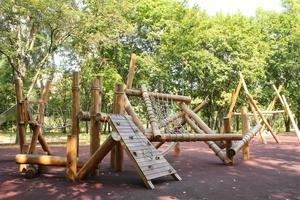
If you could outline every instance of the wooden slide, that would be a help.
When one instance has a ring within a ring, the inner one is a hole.
[[[133,162],[140,176],[148,188],[153,189],[155,188],[151,181],[153,179],[168,175],[172,175],[176,180],[181,180],[175,169],[171,166],[163,156],[152,144],[143,134],[129,118],[128,116],[124,115],[110,114],[111,124],[116,132],[118,132],[120,136],[125,149],[129,157]]]

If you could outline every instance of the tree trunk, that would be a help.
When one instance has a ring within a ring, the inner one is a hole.
[[[285,130],[286,132],[290,132],[290,118],[286,116],[284,118]]]

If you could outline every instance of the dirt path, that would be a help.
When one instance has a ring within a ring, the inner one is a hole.
[[[264,145],[254,141],[251,146],[251,160],[246,162],[241,160],[241,155],[236,156],[234,165],[229,167],[223,165],[203,143],[182,143],[182,154],[179,158],[172,155],[166,156],[167,160],[171,163],[183,179],[181,182],[174,181],[171,177],[166,177],[154,180],[155,190],[147,190],[128,159],[125,160],[125,168],[123,173],[114,173],[109,168],[109,157],[106,157],[103,163],[100,176],[95,178],[90,178],[85,181],[73,183],[68,181],[64,178],[64,168],[51,167],[48,173],[33,179],[24,179],[17,171],[18,167],[13,160],[15,155],[18,151],[16,147],[0,147],[0,199],[96,199],[155,199],[159,200],[176,199],[210,199],[214,200],[221,199],[236,199],[240,200],[269,199],[300,199],[300,144],[295,137],[287,136],[281,136],[280,138],[283,142],[279,145],[274,143],[270,137],[268,145]],[[57,155],[65,155],[65,147],[58,147],[52,148]],[[81,157],[87,157],[88,147],[81,147]]]

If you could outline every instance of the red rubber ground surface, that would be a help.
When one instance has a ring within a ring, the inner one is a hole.
[[[204,143],[182,143],[182,153],[180,157],[175,157],[172,153],[166,157],[183,179],[181,182],[175,181],[171,176],[158,179],[154,181],[155,190],[147,190],[126,156],[124,171],[123,173],[114,173],[109,168],[109,157],[107,156],[103,162],[101,173],[99,177],[90,178],[85,181],[73,183],[65,179],[64,174],[64,168],[50,167],[48,173],[33,179],[26,179],[21,176],[18,171],[18,165],[14,163],[14,156],[18,151],[18,147],[0,147],[0,199],[93,199],[97,200],[102,199],[155,199],[159,200],[176,199],[210,199],[214,200],[223,199],[237,199],[241,200],[268,199],[300,199],[300,144],[294,136],[281,136],[282,144],[278,145],[270,138],[267,146],[255,141],[251,143],[251,161],[242,161],[240,154],[235,157],[235,164],[232,166],[224,166],[220,161],[207,147]],[[61,146],[51,147],[56,155],[65,155],[65,148]],[[88,146],[81,147],[81,156],[87,158]]]

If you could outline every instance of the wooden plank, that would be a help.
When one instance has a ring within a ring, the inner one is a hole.
[[[299,141],[300,141],[300,131],[296,123],[291,110],[284,95],[282,95],[283,102],[287,111],[287,113],[292,123],[294,129]]]

